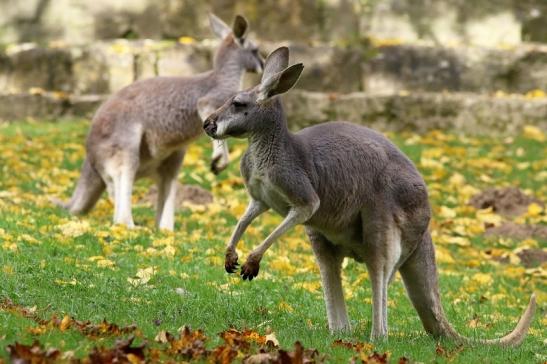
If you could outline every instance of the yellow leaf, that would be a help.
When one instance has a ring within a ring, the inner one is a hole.
[[[540,215],[542,213],[543,209],[540,205],[534,202],[535,203],[531,203],[528,207],[527,216],[530,217],[536,217]]]
[[[477,283],[482,284],[490,284],[493,280],[491,276],[491,275],[484,273],[477,273],[472,276],[472,280]]]
[[[278,308],[283,311],[285,311],[291,313],[295,310],[289,305],[289,304],[284,301],[283,301],[279,303]]]
[[[501,216],[498,215],[494,213],[492,207],[490,207],[486,209],[481,209],[476,212],[476,216],[478,220],[484,223],[492,224],[492,225],[496,226],[500,224],[502,220]]]
[[[195,39],[193,39],[192,37],[184,36],[183,36],[178,39],[179,43],[184,44],[191,44],[195,43]]]
[[[149,268],[139,269],[137,272],[135,277],[131,278],[127,278],[127,280],[131,285],[136,286],[143,285],[147,284],[156,273],[156,271],[154,267],[147,267]]]
[[[108,259],[101,259],[96,262],[98,267],[103,268],[110,268],[114,266],[115,264],[114,262]]]
[[[444,218],[448,219],[452,219],[456,217],[456,211],[452,208],[450,208],[446,206],[441,206],[439,210],[439,215]]]
[[[65,315],[60,324],[59,328],[61,331],[65,331],[70,327],[72,319],[67,315]]]
[[[545,92],[543,90],[539,89],[535,89],[526,93],[524,97],[532,99],[537,98],[544,98],[547,96]]]
[[[436,258],[437,262],[450,264],[455,263],[455,261],[448,250],[441,247],[437,247],[436,250]]]
[[[546,139],[544,132],[542,130],[535,126],[530,125],[526,125],[523,129],[523,136],[529,139],[532,139],[540,142],[544,142]]]
[[[126,356],[128,360],[131,364],[138,364],[142,363],[141,359],[137,356],[134,354],[130,353]]]
[[[464,176],[458,173],[454,173],[450,178],[449,180],[449,184],[452,186],[457,187],[462,186],[464,185],[466,181]]]
[[[86,221],[70,221],[58,227],[62,234],[69,237],[77,237],[82,235],[89,231],[90,227],[89,223]]]
[[[300,284],[296,285],[308,291],[313,293],[318,291],[321,286],[321,285],[320,281],[316,281],[312,282],[304,282]]]
[[[32,87],[28,90],[31,95],[41,95],[45,93],[45,90],[41,88],[37,87]]]

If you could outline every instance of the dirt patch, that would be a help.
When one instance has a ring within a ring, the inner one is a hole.
[[[520,258],[520,264],[526,268],[531,268],[543,265],[547,260],[547,251],[540,249],[531,248],[533,249],[524,249],[515,254]],[[508,254],[498,254],[494,255],[491,249],[484,252],[493,260],[503,264],[508,264],[510,261]]]
[[[520,259],[523,266],[529,268],[539,266],[546,262],[547,262],[547,251],[540,249],[525,249],[518,253],[517,254]]]
[[[183,185],[177,182],[177,192],[176,205],[177,209],[182,208],[184,201],[196,205],[207,205],[212,203],[214,199],[212,194],[208,191],[198,186],[194,185]],[[157,199],[157,188],[155,185],[150,188],[150,190],[143,200],[155,206]]]
[[[525,239],[530,238],[547,239],[547,226],[539,225],[525,225],[517,224],[513,222],[506,222],[498,226],[492,227],[487,228],[485,232],[485,236],[495,236],[506,237],[514,239]]]
[[[470,199],[469,204],[478,209],[484,209],[492,207],[494,212],[507,217],[513,217],[518,216],[526,212],[530,203],[536,203],[543,207],[544,203],[535,197],[527,195],[519,189],[515,187],[507,187],[509,188],[488,189],[474,196]]]

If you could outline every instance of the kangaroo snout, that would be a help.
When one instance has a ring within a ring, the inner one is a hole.
[[[215,115],[210,115],[205,121],[203,127],[207,135],[213,138],[214,138],[217,130],[217,120],[219,118]]]

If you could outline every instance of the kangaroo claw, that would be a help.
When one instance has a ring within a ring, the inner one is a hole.
[[[243,280],[247,280],[251,281],[252,279],[258,275],[260,266],[259,264],[259,260],[249,259],[242,265],[240,275],[242,276]]]
[[[236,252],[231,250],[226,251],[225,260],[225,268],[226,272],[231,273],[235,273],[237,270],[239,265],[238,262],[238,256]]]

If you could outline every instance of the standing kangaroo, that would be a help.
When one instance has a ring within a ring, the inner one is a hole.
[[[294,134],[289,132],[280,99],[276,95],[286,92],[297,82],[304,65],[298,64],[288,67],[288,48],[282,47],[270,54],[266,62],[260,85],[249,90],[239,92],[209,117],[203,124],[207,134],[216,140],[231,137],[248,138],[249,146],[241,161],[241,170],[251,201],[236,227],[227,247],[225,265],[227,272],[232,273],[236,270],[238,257],[235,248],[244,231],[256,217],[271,208],[286,218],[263,242],[250,253],[240,273],[244,279],[251,280],[258,275],[260,261],[268,248],[284,233],[297,224],[304,224],[320,269],[330,331],[350,329],[344,300],[341,279],[341,268],[344,257],[351,257],[366,264],[372,285],[373,303],[372,339],[387,337],[387,287],[398,269],[401,274],[409,296],[427,332],[436,337],[447,337],[465,342],[474,341],[458,334],[447,321],[440,302],[434,247],[429,233],[430,209],[425,182],[413,164],[398,148],[382,135],[370,129],[345,122],[329,122],[306,128]],[[533,294],[529,305],[514,331],[499,339],[480,341],[480,343],[513,346],[521,343],[530,325],[535,308],[535,298]]]
[[[135,82],[111,96],[98,110],[93,119],[86,145],[87,155],[82,167],[81,176],[69,203],[58,203],[74,214],[84,214],[91,210],[106,187],[115,205],[114,223],[124,224],[130,227],[134,226],[131,210],[131,199],[133,183],[139,177],[150,176],[156,181],[158,188],[156,223],[159,228],[173,230],[176,192],[176,179],[188,144],[203,133],[202,121],[238,91],[245,71],[262,72],[263,63],[256,45],[245,37],[248,27],[247,21],[241,16],[236,16],[232,30],[218,17],[211,14],[209,20],[213,31],[222,41],[215,55],[213,70],[191,77],[157,77]],[[227,143],[216,140],[213,144],[212,170],[216,173],[225,168],[228,162]]]

